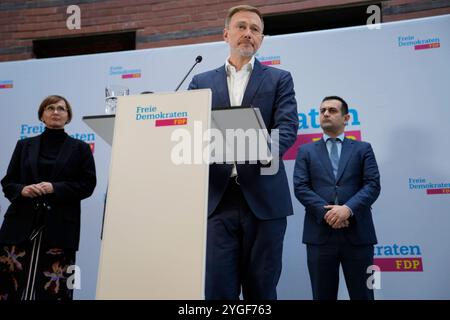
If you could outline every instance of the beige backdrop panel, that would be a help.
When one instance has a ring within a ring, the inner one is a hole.
[[[193,136],[194,128],[194,121],[201,121],[204,130],[209,129],[211,98],[210,89],[176,93],[156,94],[120,97],[115,123],[109,183],[97,289],[97,299],[204,299],[204,272],[206,245],[207,199],[208,185],[208,164],[176,165],[171,161],[171,150],[178,143],[170,141],[172,132],[177,129],[187,129]],[[188,112],[188,125],[155,127],[155,120],[137,120],[137,106],[156,106],[158,113]]]

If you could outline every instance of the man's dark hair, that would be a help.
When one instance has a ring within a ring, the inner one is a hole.
[[[348,105],[344,99],[338,96],[327,96],[322,100],[322,104],[324,101],[333,100],[337,100],[341,102],[341,111],[342,115],[344,115],[348,114]]]

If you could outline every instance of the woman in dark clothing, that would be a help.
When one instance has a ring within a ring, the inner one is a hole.
[[[39,119],[46,125],[45,131],[40,135],[18,141],[5,176],[1,181],[4,193],[11,203],[5,215],[0,231],[0,299],[37,299],[48,299],[63,300],[72,299],[75,258],[79,243],[80,229],[80,202],[92,194],[96,184],[95,165],[90,146],[84,142],[70,137],[64,132],[64,127],[72,118],[72,110],[70,104],[64,97],[53,95],[44,99],[38,110]]]

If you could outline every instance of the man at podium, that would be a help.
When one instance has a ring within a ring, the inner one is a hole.
[[[272,175],[261,175],[262,164],[214,164],[210,165],[209,184],[207,246],[205,298],[210,299],[238,300],[242,291],[244,300],[277,299],[276,288],[281,273],[283,243],[286,227],[286,217],[293,214],[289,187],[283,163],[280,162],[278,171]],[[197,89],[210,88],[212,92],[212,108],[231,106],[253,106],[259,108],[268,131],[273,134],[274,130],[279,131],[279,153],[272,156],[280,158],[296,140],[298,125],[297,106],[292,78],[289,72],[262,65],[254,56],[263,41],[263,22],[261,12],[256,8],[244,4],[230,9],[226,18],[223,36],[229,47],[230,53],[223,66],[216,69],[194,76],[188,89]]]

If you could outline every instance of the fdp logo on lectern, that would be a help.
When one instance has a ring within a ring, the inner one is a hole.
[[[378,245],[374,247],[374,265],[378,266],[382,272],[423,272],[423,265],[421,249],[419,245],[400,245],[394,244],[392,245]]]
[[[168,112],[163,112],[158,110],[157,106],[150,105],[146,106],[136,106],[136,121],[147,120],[154,120],[155,127],[178,126],[183,125],[187,125],[188,121],[188,116],[189,118],[188,112],[184,111]]]

